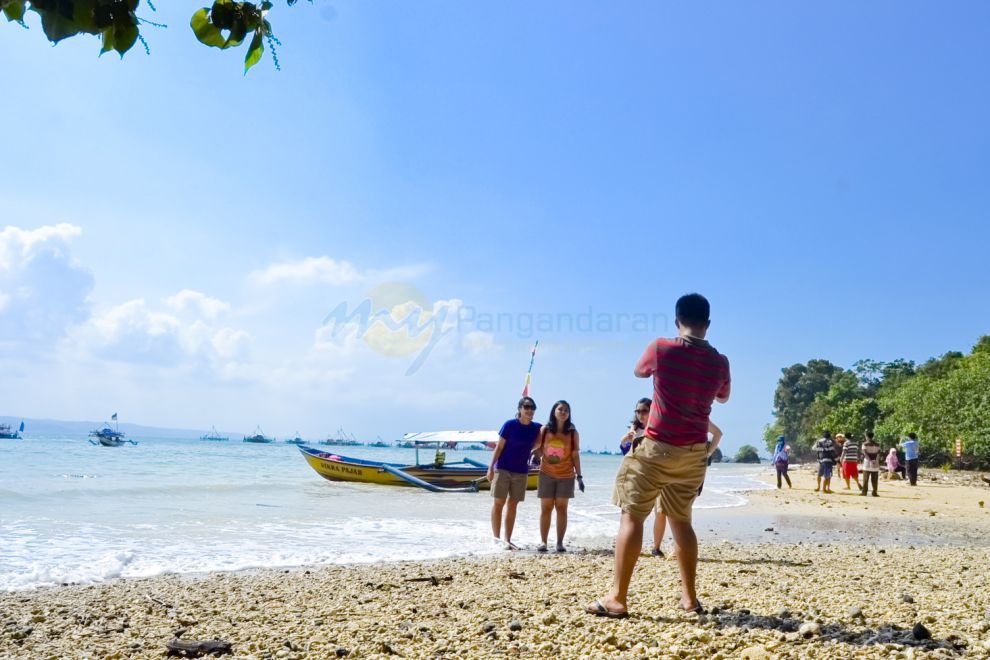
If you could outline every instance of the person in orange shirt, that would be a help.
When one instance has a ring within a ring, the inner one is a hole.
[[[569,499],[574,498],[575,482],[583,493],[585,489],[580,467],[579,446],[579,434],[572,421],[570,405],[563,399],[553,404],[547,424],[541,429],[538,444],[538,453],[542,457],[540,469],[537,494],[541,503],[540,527],[541,543],[536,550],[547,553],[547,544],[552,513],[556,512],[556,552],[565,552],[564,539],[567,526],[567,514]]]

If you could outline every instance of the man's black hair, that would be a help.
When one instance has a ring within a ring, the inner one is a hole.
[[[872,440],[876,437],[875,436],[874,432],[870,431],[869,431],[865,433],[867,439]]]
[[[678,299],[675,305],[675,315],[677,319],[689,327],[694,328],[705,326],[710,322],[710,305],[708,300],[700,294],[696,293],[691,293],[683,296]]]
[[[917,434],[913,432],[909,432],[911,433],[908,433],[908,437],[913,440],[916,440],[917,438]]]
[[[823,437],[826,438],[831,438],[831,434],[830,430],[824,430],[823,433]]]

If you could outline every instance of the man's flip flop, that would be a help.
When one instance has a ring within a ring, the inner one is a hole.
[[[628,612],[621,612],[609,610],[600,600],[596,600],[586,607],[585,611],[596,616],[617,619],[624,619],[629,617]]]
[[[703,607],[699,600],[695,599],[695,604],[693,608],[686,608],[679,604],[678,608],[687,612],[694,613],[700,615],[707,614],[707,610]]]

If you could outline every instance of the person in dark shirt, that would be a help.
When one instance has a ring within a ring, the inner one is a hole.
[[[493,539],[507,549],[519,550],[511,540],[518,503],[525,499],[529,470],[530,457],[538,442],[541,425],[533,421],[536,405],[532,398],[525,396],[518,401],[516,417],[505,422],[499,432],[499,440],[493,453],[492,460],[487,473],[487,478],[491,484],[491,494],[494,499],[491,515]],[[504,513],[504,542],[500,540],[503,523],[503,509]]]
[[[817,484],[814,492],[821,490],[824,493],[832,493],[830,486],[835,462],[838,455],[838,447],[833,439],[829,430],[825,430],[822,437],[813,446],[813,450],[817,453],[819,465],[817,476]]]

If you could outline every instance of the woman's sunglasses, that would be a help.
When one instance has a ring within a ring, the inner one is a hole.
[[[648,409],[636,409],[635,412],[637,414],[646,414],[650,412],[651,411],[647,408]]]
[[[525,410],[536,410],[536,406],[528,404],[524,404],[524,405],[520,407]]]

